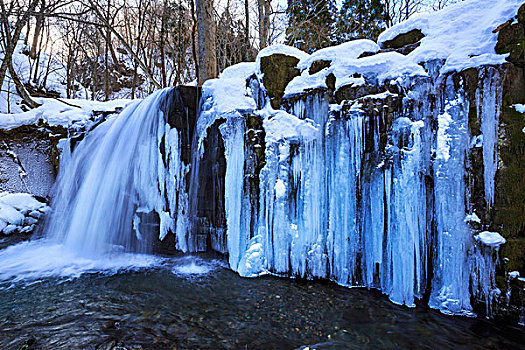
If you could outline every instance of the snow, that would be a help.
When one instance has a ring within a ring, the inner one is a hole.
[[[481,221],[479,217],[474,213],[466,216],[464,221],[468,223],[468,222],[481,223]]]
[[[513,272],[509,272],[509,278],[511,279],[515,279],[519,277],[520,275],[519,271],[511,271]]]
[[[314,62],[322,60],[329,61],[338,61],[343,57],[346,59],[356,59],[364,53],[377,53],[380,48],[374,41],[363,39],[361,40],[356,40],[347,42],[339,45],[321,49],[303,59],[298,63],[297,67],[302,70],[309,69]]]
[[[203,98],[213,105],[204,108],[210,113],[220,114],[224,114],[238,110],[252,110],[256,107],[255,102],[252,98],[248,96],[246,85],[246,80],[255,73],[255,63],[249,62],[245,62],[226,68],[219,78],[206,81],[203,85]]]
[[[284,183],[281,179],[277,179],[277,180],[274,187],[275,191],[275,194],[277,198],[282,198],[285,196],[286,192],[286,187]]]
[[[4,114],[0,113],[0,129],[8,130],[27,125],[33,125],[43,123],[52,126],[62,126],[67,127],[73,124],[84,124],[92,117],[94,111],[100,112],[113,111],[123,108],[132,102],[132,100],[123,99],[104,102],[78,99],[61,99],[61,100],[49,98],[34,98],[35,101],[42,105],[39,107],[25,112],[10,114]]]
[[[46,204],[35,199],[32,195],[25,193],[12,193],[0,192],[0,234],[10,235],[16,231],[21,232],[27,232],[31,231],[38,220],[48,207]]]
[[[27,82],[31,79],[31,85],[39,87],[43,87],[45,80],[45,90],[59,93],[61,97],[66,97],[66,70],[64,65],[45,52],[40,52],[38,61],[31,59],[27,54],[28,48],[24,43],[24,35],[22,34],[13,53],[13,66],[22,82]],[[15,86],[8,73],[0,92],[0,112],[18,113],[22,112],[20,105],[21,100],[16,91]],[[88,98],[89,93],[86,88],[77,82],[72,82],[72,85],[78,87],[78,91],[74,92],[74,98]],[[0,48],[0,61],[3,60],[3,50]],[[38,73],[35,78],[34,72],[38,69]]]
[[[446,162],[450,157],[450,138],[447,133],[447,131],[452,120],[451,116],[447,113],[443,113],[438,116],[438,127],[437,144],[436,155],[438,159],[442,159]]]
[[[485,245],[493,248],[497,248],[501,245],[506,243],[506,240],[500,234],[495,232],[484,231],[477,234],[479,235],[474,236],[475,240]]]
[[[525,114],[525,104],[515,104],[510,107],[512,107],[518,112],[524,114]]]
[[[276,142],[280,140],[300,139],[307,140],[315,138],[319,132],[318,128],[312,120],[308,119],[301,119],[291,114],[284,111],[273,111],[264,118],[263,124],[266,134],[266,142]]]
[[[336,90],[347,85],[363,85],[367,79],[376,79],[380,83],[392,79],[400,77],[427,76],[425,69],[402,54],[395,52],[386,52],[361,58],[357,58],[355,54],[353,55],[346,52],[350,46],[343,44],[332,48],[327,52],[322,52],[316,56],[316,60],[326,59],[332,61],[331,66],[315,74],[310,75],[308,70],[304,70],[300,76],[293,79],[286,88],[285,93],[285,97],[289,97],[314,88],[326,88],[326,77],[332,73],[336,78],[336,82],[335,86]],[[298,66],[307,66],[311,59],[306,59],[303,61],[299,62]],[[358,48],[363,49],[364,45],[356,45]],[[338,49],[342,51],[337,53]]]
[[[419,29],[425,36],[421,41],[421,45],[406,56],[414,63],[425,62],[436,59],[443,59],[447,61],[441,71],[441,74],[452,71],[460,71],[467,68],[484,65],[504,64],[506,55],[497,55],[494,50],[497,41],[498,33],[491,32],[508,20],[516,16],[518,8],[523,4],[523,0],[469,0],[449,6],[438,12],[416,15],[388,29],[379,36],[378,42],[381,47],[385,42],[414,29]]]

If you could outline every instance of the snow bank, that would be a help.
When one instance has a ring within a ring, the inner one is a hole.
[[[43,123],[53,126],[62,126],[66,127],[75,124],[85,124],[93,115],[93,111],[101,112],[114,111],[129,104],[132,100],[123,99],[104,102],[78,99],[63,99],[59,100],[50,98],[34,98],[42,106],[25,112],[10,114],[0,113],[0,129],[8,130],[25,125],[33,125]]]
[[[425,36],[421,41],[421,45],[406,56],[414,63],[426,62],[436,59],[442,59],[446,61],[441,73],[453,71],[460,71],[464,69],[481,65],[498,64],[504,63],[506,55],[499,55],[495,53],[495,46],[497,42],[498,33],[492,31],[508,20],[516,16],[519,7],[524,4],[522,0],[468,0],[447,7],[443,10],[431,13],[416,15],[406,21],[392,27],[381,34],[378,39],[380,46],[401,34],[407,33],[418,28]]]
[[[357,40],[320,50],[310,55],[285,46],[273,46],[261,52],[260,56],[281,53],[300,58],[297,67],[302,70],[301,76],[295,78],[285,89],[285,98],[316,88],[327,88],[326,77],[332,73],[336,78],[336,90],[347,85],[362,85],[370,81],[371,84],[381,84],[388,79],[394,79],[418,76],[429,76],[420,63],[436,60],[445,61],[439,72],[443,74],[453,71],[460,71],[467,68],[483,65],[503,64],[507,55],[499,55],[494,52],[498,34],[492,31],[515,16],[523,1],[519,0],[469,0],[450,6],[440,11],[415,16],[389,29],[379,36],[379,45],[369,40]],[[379,46],[401,34],[407,33],[418,28],[425,36],[418,47],[407,55],[396,52],[379,52]],[[310,76],[309,69],[314,61],[330,61],[331,65]],[[369,53],[365,57],[359,58],[365,53]]]
[[[17,232],[31,232],[42,215],[50,209],[46,204],[39,201],[29,194],[23,193],[12,193],[0,192],[0,234],[8,235]]]
[[[19,78],[25,83],[31,80],[31,85],[41,88],[45,80],[45,89],[42,90],[57,92],[62,97],[66,97],[66,78],[67,74],[65,66],[60,62],[45,52],[41,52],[37,61],[32,59],[28,56],[29,47],[24,44],[24,36],[23,33],[13,53],[13,66]],[[18,95],[14,84],[8,73],[0,92],[0,112],[18,113],[22,112],[20,105],[21,99]],[[75,93],[75,98],[88,98],[89,91],[76,81],[71,83],[79,89]],[[0,61],[2,61],[4,56],[2,47],[0,50]],[[38,72],[35,77],[34,71]]]

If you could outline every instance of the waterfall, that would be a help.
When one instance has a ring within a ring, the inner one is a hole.
[[[89,256],[102,255],[114,250],[148,253],[152,250],[152,243],[159,230],[161,240],[169,230],[175,231],[175,223],[169,212],[177,213],[177,199],[186,170],[180,159],[180,138],[176,129],[172,129],[167,123],[166,102],[172,90],[166,89],[155,93],[142,101],[133,103],[118,115],[106,121],[87,134],[84,140],[78,144],[68,162],[60,170],[56,184],[56,191],[52,203],[53,210],[45,227],[44,236],[49,240],[60,243],[73,250]],[[154,227],[158,217],[159,228]]]

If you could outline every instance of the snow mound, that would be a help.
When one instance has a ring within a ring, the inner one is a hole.
[[[374,54],[378,52],[380,48],[374,41],[364,39],[362,40],[357,40],[351,41],[338,45],[318,50],[311,55],[302,59],[298,65],[298,68],[302,70],[309,69],[312,63],[320,60],[337,61],[344,57],[346,59],[356,59],[364,53],[370,53]]]
[[[207,80],[203,85],[203,98],[212,106],[208,106],[204,109],[220,114],[224,114],[238,110],[251,110],[256,108],[255,101],[248,95],[246,87],[246,80],[255,73],[255,63],[251,62],[245,62],[226,68],[218,79]]]
[[[308,119],[302,120],[295,116],[284,111],[274,111],[271,115],[267,115],[263,120],[263,124],[266,134],[266,142],[271,143],[286,139],[295,139],[300,138],[304,140],[314,139],[319,134],[319,129],[312,120]]]
[[[442,59],[446,61],[441,73],[453,71],[458,71],[483,64],[501,64],[505,62],[506,55],[499,55],[495,53],[495,46],[497,42],[498,33],[492,33],[497,27],[516,16],[518,9],[523,4],[523,0],[468,0],[447,7],[437,12],[417,15],[388,29],[379,36],[378,40],[380,47],[386,42],[418,28],[425,36],[421,41],[421,45],[406,56],[414,63],[426,62],[436,59]]]
[[[484,231],[477,234],[479,235],[474,236],[475,239],[482,244],[494,248],[499,248],[499,246],[506,243],[506,240],[500,234],[495,232]]]
[[[42,215],[46,213],[49,209],[47,204],[40,202],[31,195],[26,193],[12,193],[0,192],[0,234],[9,235],[16,232],[31,232]]]

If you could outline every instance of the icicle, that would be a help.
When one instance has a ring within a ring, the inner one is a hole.
[[[468,103],[464,97],[464,92],[462,87],[456,92],[452,78],[448,77],[444,89],[445,111],[438,118],[437,156],[434,164],[435,192],[435,216],[437,235],[437,240],[434,252],[434,277],[432,283],[432,291],[429,304],[447,314],[459,314],[472,315],[470,303],[467,254],[469,243],[469,229],[464,220],[466,214],[465,201],[466,190],[464,180],[466,156],[470,141],[470,136],[468,132]]]
[[[243,215],[245,212],[243,207],[244,169],[244,135],[245,127],[242,115],[236,114],[228,118],[226,122],[219,127],[225,143],[225,152],[227,164],[225,182],[225,204],[227,227],[227,239],[230,267],[234,270],[238,270],[238,264],[248,246],[248,241],[250,237],[250,233],[243,223]]]
[[[495,177],[497,169],[497,150],[498,130],[499,116],[501,108],[501,95],[502,83],[497,69],[493,68],[486,68],[481,70],[479,75],[480,83],[476,95],[478,114],[478,118],[481,122],[481,130],[482,134],[484,175],[485,193],[485,198],[488,208],[491,208],[494,202],[495,186]]]
[[[500,295],[501,291],[495,287],[495,269],[498,262],[498,253],[500,246],[507,241],[498,233],[485,231],[474,236],[475,243],[470,254],[470,264],[472,288],[474,297],[485,302],[486,310],[486,316],[489,317],[492,315],[492,303],[494,299]]]

